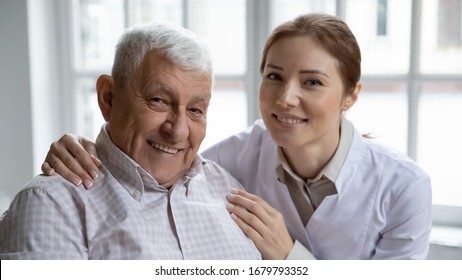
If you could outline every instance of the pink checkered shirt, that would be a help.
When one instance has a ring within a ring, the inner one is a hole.
[[[204,159],[198,154],[189,173],[169,189],[160,186],[152,176],[114,145],[103,127],[96,143],[103,166],[92,188],[88,191],[74,186],[58,175],[50,177],[37,176],[16,196],[9,209],[0,222],[0,259],[258,259],[262,257],[251,240],[247,238],[234,221],[226,209],[226,196],[232,188],[242,187],[233,177],[215,163]]]

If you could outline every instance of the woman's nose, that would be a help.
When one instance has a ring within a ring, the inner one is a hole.
[[[283,87],[282,88],[277,101],[277,104],[285,108],[286,107],[294,107],[298,105],[299,103],[299,95],[298,86],[293,83],[288,83]]]

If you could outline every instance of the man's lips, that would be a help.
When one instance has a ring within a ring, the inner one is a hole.
[[[164,152],[171,154],[176,154],[179,150],[180,149],[165,146],[148,140],[148,143],[153,147]]]

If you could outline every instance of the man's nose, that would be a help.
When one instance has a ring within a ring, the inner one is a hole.
[[[284,108],[289,107],[294,107],[298,105],[299,103],[299,88],[297,84],[293,82],[288,82],[281,88],[277,102],[277,104]]]
[[[179,142],[184,140],[188,138],[189,133],[189,129],[187,119],[185,112],[176,112],[178,113],[171,112],[163,126],[163,131],[169,135],[171,139],[175,142]]]

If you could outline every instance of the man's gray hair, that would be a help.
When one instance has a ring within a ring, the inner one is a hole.
[[[112,76],[119,87],[124,87],[129,84],[136,71],[143,61],[147,52],[154,50],[158,50],[170,60],[185,70],[190,71],[196,71],[201,73],[210,75],[211,82],[213,82],[213,71],[211,58],[205,43],[201,40],[199,36],[184,28],[172,24],[161,22],[157,22],[146,25],[134,27],[126,30],[117,44],[114,62],[112,70]]]

